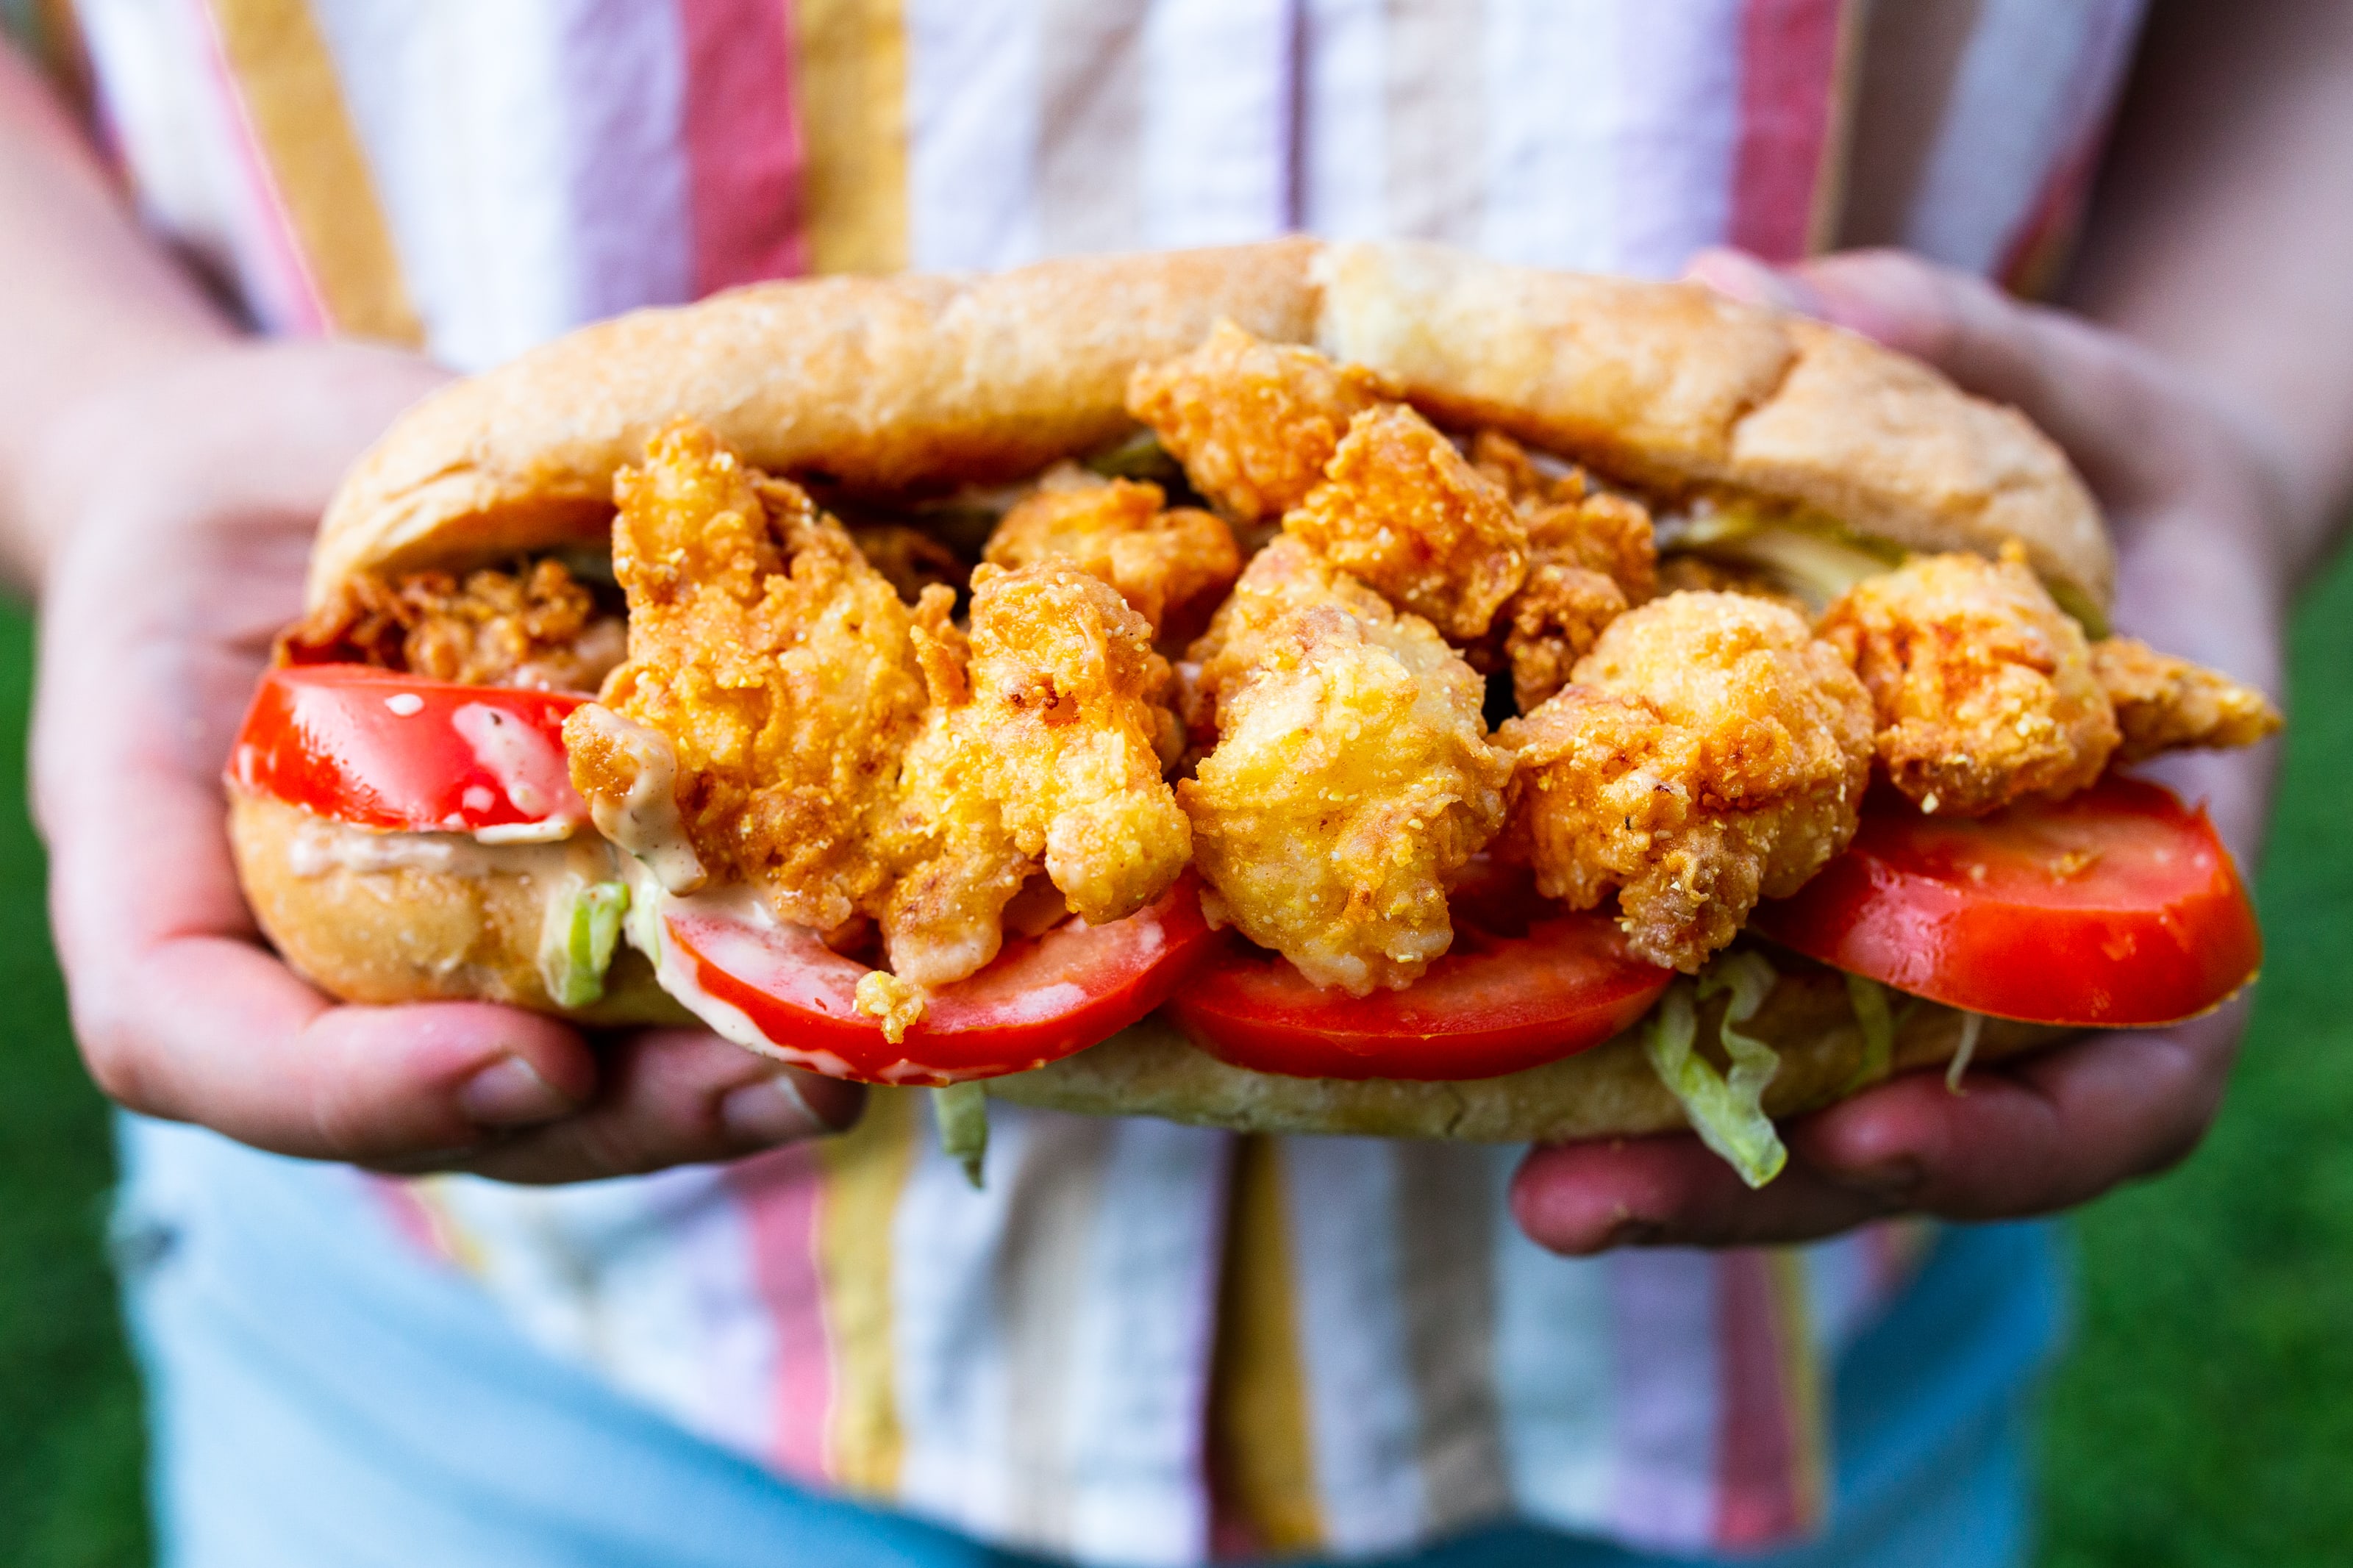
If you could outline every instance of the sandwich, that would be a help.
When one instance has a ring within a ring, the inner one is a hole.
[[[261,929],[300,973],[349,1002],[485,997],[606,1026],[697,1019],[735,1043],[817,1073],[937,1091],[942,1132],[976,1162],[986,1100],[1272,1131],[1546,1142],[1692,1129],[1757,1184],[1785,1158],[1773,1124],[1903,1071],[2024,1051],[2081,1029],[2164,1024],[2218,1006],[2255,974],[2261,939],[2236,868],[2200,811],[2122,768],[2173,747],[2253,744],[2281,721],[2262,694],[2106,628],[2116,564],[2095,503],[2058,449],[2024,419],[1857,335],[1672,285],[1508,267],[1433,246],[1286,241],[1236,248],[1055,262],[997,275],[785,281],[594,325],[432,396],[403,416],[348,476],[322,523],[302,618],[283,633],[226,770],[231,837]]]

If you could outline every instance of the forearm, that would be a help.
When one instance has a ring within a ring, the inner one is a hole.
[[[88,144],[40,78],[13,47],[0,42],[0,342],[8,346],[0,363],[0,577],[26,592],[37,584],[63,512],[39,497],[69,449],[79,444],[75,411],[104,393],[234,341],[236,329],[167,253],[140,232]],[[136,440],[136,433],[116,432],[117,440]]]
[[[2353,490],[2353,10],[2339,0],[2282,0],[2253,6],[2232,0],[2159,0],[2090,224],[2069,304],[2156,349],[2237,409],[2278,457],[2281,568],[2291,580],[2307,571],[2327,547]]]

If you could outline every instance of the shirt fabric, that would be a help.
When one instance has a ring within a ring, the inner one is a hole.
[[[215,270],[265,331],[345,332],[416,344],[459,368],[482,368],[589,319],[801,271],[995,268],[1070,252],[1245,241],[1289,232],[1440,238],[1515,261],[1666,277],[1712,242],[1783,260],[1852,239],[1896,241],[1958,267],[2031,284],[2063,248],[2140,16],[2132,0],[80,0],[103,123],[149,220]],[[1925,1233],[1886,1226],[1808,1248],[1552,1258],[1518,1234],[1503,1198],[1517,1150],[1347,1139],[1246,1139],[1153,1121],[1101,1121],[996,1107],[986,1191],[939,1153],[922,1095],[883,1089],[852,1134],[733,1164],[545,1191],[455,1178],[375,1186],[379,1222],[467,1275],[525,1333],[651,1409],[795,1480],[913,1512],[998,1543],[1106,1562],[1187,1563],[1236,1544],[1356,1555],[1394,1552],[1481,1521],[1513,1516],[1659,1552],[1774,1546],[1822,1528],[1831,1368],[1907,1280]]]
[[[1043,1560],[796,1485],[660,1416],[575,1363],[543,1354],[459,1272],[425,1268],[382,1241],[367,1188],[193,1128],[124,1116],[119,1120],[125,1182],[111,1240],[149,1391],[152,1489],[163,1568],[1039,1568]],[[1734,1559],[1747,1568],[2020,1568],[2030,1561],[2026,1477],[2031,1374],[2055,1336],[2061,1295],[2048,1225],[1946,1228],[1915,1284],[1842,1354],[1835,1383],[1834,1520],[1827,1536],[1795,1548]],[[1672,1568],[1725,1558],[1646,1554],[1523,1522],[1482,1529],[1388,1563],[1393,1568]]]

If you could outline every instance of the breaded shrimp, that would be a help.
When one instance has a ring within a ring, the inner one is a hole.
[[[1284,953],[1312,982],[1357,994],[1408,984],[1451,944],[1444,884],[1501,826],[1511,759],[1487,739],[1481,715],[1482,681],[1420,616],[1399,614],[1294,540],[1280,539],[1255,560],[1203,648],[1205,678],[1214,679],[1218,742],[1177,795],[1194,825],[1196,859],[1221,912],[1252,941]]]
[[[884,840],[894,821],[901,758],[922,721],[927,694],[910,638],[915,613],[797,486],[757,477],[700,425],[680,420],[651,441],[645,461],[617,475],[613,564],[630,607],[628,661],[606,682],[601,705],[666,739],[676,758],[676,803],[693,851],[715,879],[753,883],[782,920],[825,931],[877,903],[892,875]],[[588,801],[618,810],[628,800],[642,763],[588,708],[565,727],[575,785]],[[932,616],[944,616],[951,594],[938,587],[925,591]]]
[[[1151,626],[1155,636],[1183,636],[1199,629],[1210,607],[1228,592],[1242,564],[1231,528],[1213,514],[1192,508],[1163,509],[1164,493],[1156,484],[1096,478],[1065,463],[1051,470],[1038,489],[1008,510],[984,551],[987,562],[1008,569],[1058,560],[1111,584]]]
[[[1505,490],[1472,466],[1423,416],[1404,405],[1385,405],[1356,414],[1325,468],[1325,479],[1283,517],[1283,529],[1386,596],[1397,607],[1424,616],[1451,640],[1464,642],[1484,637],[1498,608],[1521,586],[1527,568],[1528,527]]]
[[[1002,911],[1040,868],[1078,915],[1096,924],[1121,919],[1161,896],[1183,871],[1191,852],[1191,829],[1163,777],[1156,737],[1170,720],[1160,705],[1169,668],[1151,648],[1149,627],[1112,587],[1073,567],[1050,563],[1010,571],[986,564],[975,570],[969,637],[938,619],[917,629],[934,706],[905,754],[896,837],[902,877],[881,916],[894,973],[918,984],[938,985],[974,973],[999,951]]]
[[[2283,717],[2263,693],[2189,661],[2158,652],[2135,638],[2114,637],[2091,645],[2092,672],[2112,702],[2122,738],[2114,757],[2117,762],[2133,763],[2175,748],[2234,748],[2255,743],[2280,729]]]
[[[1998,563],[1964,552],[1915,558],[1899,569],[1859,582],[1824,612],[1819,630],[1852,665],[1874,700],[1878,760],[1890,783],[1926,811],[1978,816],[2025,796],[2061,797],[2095,781],[2120,741],[2114,708],[2094,675],[2089,642],[2027,567],[2023,551],[2013,542]]]
[[[1156,433],[1198,490],[1234,521],[1244,523],[1279,515],[1295,505],[1318,483],[1352,416],[1376,405],[1388,393],[1382,379],[1361,367],[1338,365],[1310,349],[1262,341],[1229,321],[1220,321],[1202,346],[1173,360],[1136,369],[1126,390],[1129,413]]]
[[[1791,894],[1852,840],[1870,772],[1870,698],[1834,649],[1811,637],[1799,615],[1764,601],[1734,595],[1683,593],[1659,598],[1616,619],[1574,671],[1575,680],[1525,718],[1506,721],[1496,737],[1517,755],[1517,799],[1510,832],[1513,849],[1529,858],[1543,894],[1590,909],[1615,888],[1632,950],[1648,960],[1693,973],[1736,934],[1758,899]]]

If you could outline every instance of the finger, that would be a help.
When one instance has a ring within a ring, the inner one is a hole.
[[[613,1041],[605,1063],[605,1089],[581,1113],[499,1141],[452,1165],[477,1173],[520,1183],[559,1183],[638,1173],[679,1164],[726,1160],[846,1129],[856,1121],[864,1105],[864,1087],[786,1068],[702,1030],[649,1030]]]
[[[2219,1108],[2245,1011],[2236,1002],[2215,1015],[2173,1029],[2099,1034],[1968,1077],[1963,1095],[1950,1094],[1937,1074],[1910,1074],[1792,1127],[1792,1149],[1827,1181],[1910,1207],[1961,1220],[2043,1214],[2085,1201],[2117,1184],[2168,1168],[2193,1149]]]
[[[1731,1167],[1693,1136],[1678,1135],[1560,1145],[1533,1149],[1514,1175],[1510,1195],[1514,1217],[1531,1239],[1554,1251],[1582,1257],[1626,1245],[1725,1246],[1797,1242],[1833,1234],[1892,1210],[1893,1205],[1853,1186],[1830,1183],[1795,1161],[1763,1189],[1750,1190]]]
[[[256,1147],[303,1157],[369,1162],[476,1146],[497,1132],[569,1113],[592,1100],[597,1065],[577,1031],[555,1020],[486,1003],[435,1003],[390,1007],[335,1006],[290,973],[275,957],[243,941],[193,935],[165,941],[84,973],[74,985],[74,1023],[93,1075],[110,1095],[134,1110],[206,1125]]]

